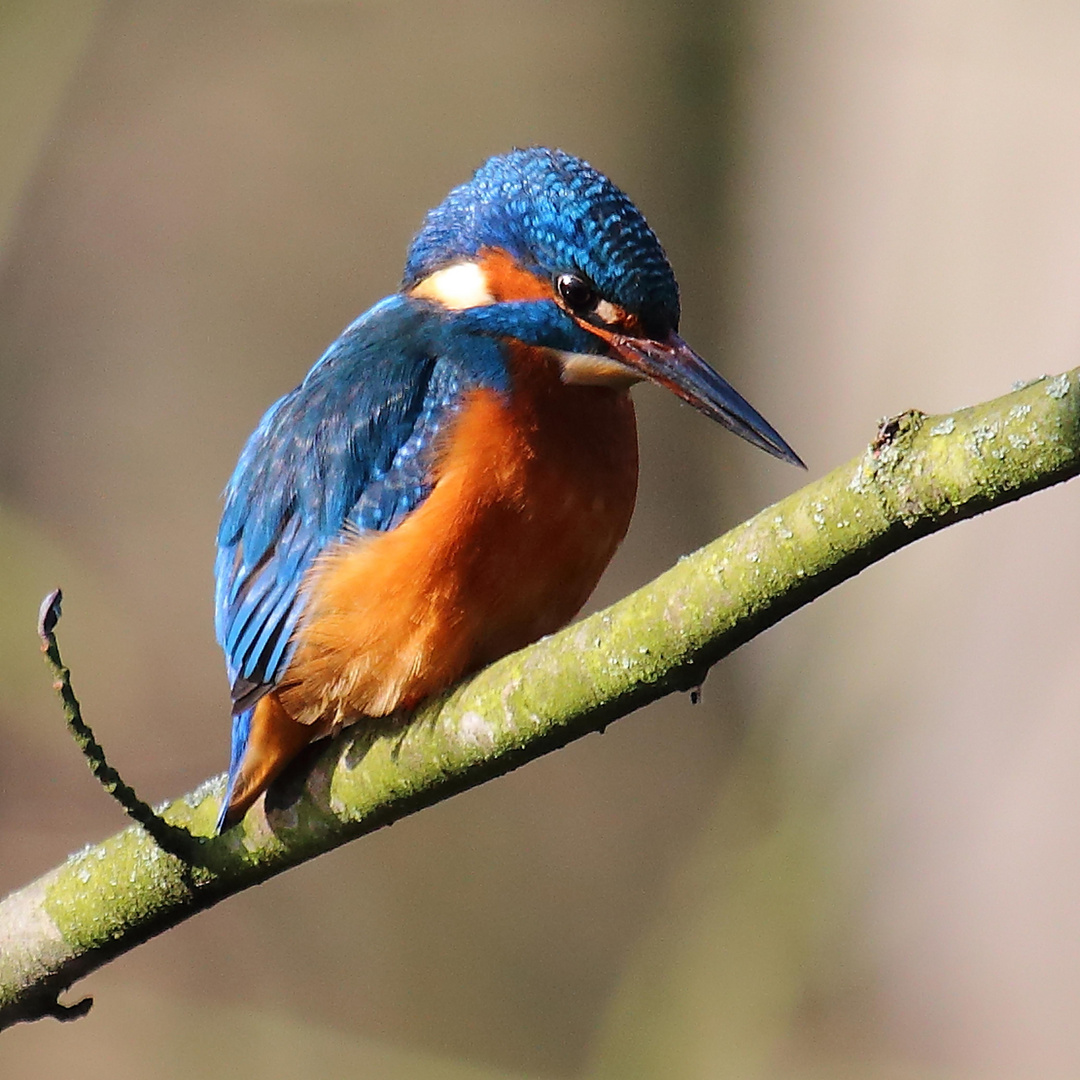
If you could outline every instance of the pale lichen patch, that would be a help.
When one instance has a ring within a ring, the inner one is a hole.
[[[777,516],[772,520],[775,527],[776,534],[783,540],[789,540],[794,538],[794,532],[786,525],[782,516]]]
[[[1011,387],[1012,391],[1021,391],[1042,381],[1048,377],[1045,374],[1025,380],[1019,380],[1014,382]]]
[[[31,984],[40,975],[56,968],[74,952],[45,906],[51,879],[47,877],[11,894],[0,903],[0,970],[3,974],[3,982],[8,987]]]
[[[477,711],[468,711],[461,716],[457,726],[460,739],[471,747],[482,750],[489,750],[494,747],[496,740],[490,724]]]
[[[952,434],[955,429],[955,419],[951,416],[947,416],[930,430],[930,436],[946,436]]]
[[[504,724],[508,727],[513,726],[515,713],[514,706],[514,699],[521,685],[521,675],[517,674],[508,680],[500,693],[500,702],[502,706]]]
[[[1052,398],[1058,400],[1064,397],[1069,393],[1070,388],[1070,380],[1068,371],[1061,374],[1047,381],[1045,389],[1047,394]]]
[[[873,482],[876,475],[878,461],[873,446],[869,446],[858,462],[851,479],[847,485],[847,490],[855,494],[864,494],[869,484]]]
[[[192,810],[197,810],[205,800],[212,797],[218,799],[223,796],[225,777],[223,773],[207,779],[191,791],[182,796],[182,802]],[[171,801],[167,801],[156,811],[160,815],[171,805]]]
[[[972,429],[967,440],[968,446],[973,453],[980,456],[984,454],[993,458],[1000,460],[1004,453],[1004,449],[986,445],[995,442],[1001,430],[999,422],[993,421],[977,425]]]

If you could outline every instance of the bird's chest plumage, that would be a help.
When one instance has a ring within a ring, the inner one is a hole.
[[[298,649],[278,691],[285,708],[296,718],[326,726],[410,706],[475,669],[564,625],[583,605],[627,530],[636,496],[637,452],[633,407],[627,392],[601,387],[563,386],[554,358],[519,345],[511,354],[512,389],[508,395],[485,389],[469,390],[434,451],[434,486],[428,498],[393,531],[343,542],[321,558],[309,580],[307,616],[298,636]]]

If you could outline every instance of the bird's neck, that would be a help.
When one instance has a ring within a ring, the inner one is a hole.
[[[636,496],[638,462],[636,424],[633,403],[626,388],[565,384],[561,364],[553,351],[511,342],[507,349],[511,386],[507,408],[510,428],[519,432],[516,454],[526,454],[544,474],[557,474],[567,489],[587,490],[623,508],[628,517]]]

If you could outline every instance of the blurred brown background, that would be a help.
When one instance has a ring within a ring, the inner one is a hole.
[[[117,764],[148,798],[175,796],[226,765],[226,686],[212,632],[211,567],[219,494],[249,429],[354,315],[392,289],[421,214],[489,154],[517,144],[557,144],[601,166],[637,200],[666,244],[684,290],[684,335],[738,384],[820,474],[861,450],[879,417],[912,406],[939,412],[1005,392],[1015,382],[1080,360],[1080,6],[1063,0],[578,3],[0,0],[0,890],[15,887],[124,823],[67,740],[32,634],[37,602],[57,582],[68,596],[62,640],[88,714]],[[579,744],[238,897],[121,959],[76,988],[98,997],[89,1019],[17,1028],[0,1038],[0,1075],[110,1077],[626,1078],[630,1080],[1080,1077],[1080,746],[1078,488],[1069,485],[953,529],[877,566],[747,647],[711,675],[702,707],[669,699]],[[801,479],[648,388],[639,393],[644,480],[633,532],[595,600],[610,602]]]

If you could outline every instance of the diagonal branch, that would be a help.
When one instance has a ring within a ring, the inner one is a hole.
[[[83,974],[219,901],[308,859],[568,743],[665,694],[698,685],[711,665],[794,610],[888,554],[938,529],[1074,476],[1080,469],[1080,369],[1053,378],[1044,378],[986,404],[934,419],[912,411],[883,424],[867,452],[724,535],[620,603],[493,665],[397,727],[349,729],[322,749],[302,784],[294,770],[291,802],[287,782],[278,789],[275,809],[256,807],[239,829],[201,844],[198,866],[166,852],[137,824],[73,857],[0,903],[0,1027],[45,1016],[71,1015],[56,997]],[[166,820],[204,837],[211,834],[223,785],[219,776],[164,809]]]

